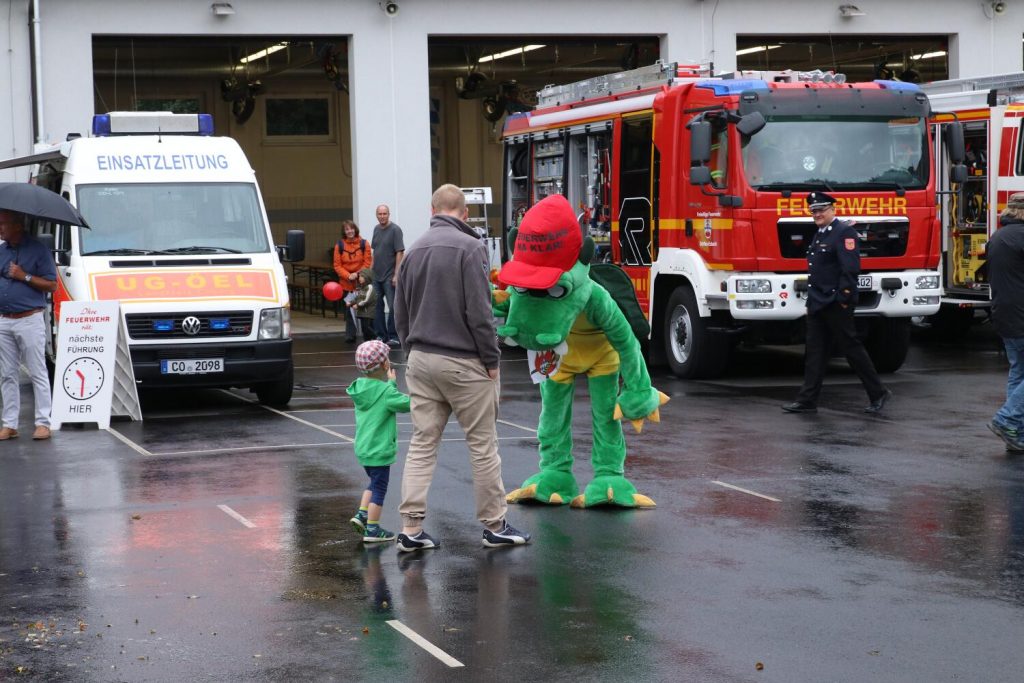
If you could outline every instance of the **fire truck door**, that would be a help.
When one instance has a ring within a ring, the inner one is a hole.
[[[653,253],[653,194],[652,187],[653,171],[652,118],[650,114],[622,118],[618,139],[618,181],[617,185],[618,261],[625,266],[651,266]]]

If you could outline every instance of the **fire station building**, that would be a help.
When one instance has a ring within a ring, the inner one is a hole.
[[[122,0],[8,0],[2,47],[0,158],[24,156],[75,133],[88,134],[93,114],[114,111],[164,110],[213,113],[216,133],[237,139],[257,173],[276,236],[296,227],[306,230],[310,258],[324,257],[338,235],[338,220],[351,217],[364,228],[373,227],[375,206],[386,202],[410,241],[425,229],[430,192],[440,182],[493,187],[497,203],[502,185],[500,133],[504,115],[531,107],[538,89],[665,61],[704,65],[714,75],[741,70],[819,70],[842,72],[851,81],[885,78],[919,82],[1022,71],[1024,0],[965,2],[958,0],[797,0],[765,3],[760,0],[650,0],[630,4],[615,0],[585,0],[496,2],[492,0],[297,0],[288,3],[259,0],[180,0],[173,2]],[[25,168],[0,172],[0,180],[26,180]]]

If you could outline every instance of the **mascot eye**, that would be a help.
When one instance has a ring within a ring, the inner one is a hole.
[[[555,285],[547,289],[547,295],[552,298],[557,299],[564,297],[566,295],[567,291],[565,287],[559,285]]]
[[[511,288],[517,293],[526,295],[530,290],[526,288],[520,287],[515,287],[515,286]]]

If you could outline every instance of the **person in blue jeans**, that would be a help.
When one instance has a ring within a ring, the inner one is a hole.
[[[988,424],[989,429],[1004,441],[1008,451],[1024,452],[1024,363],[1024,193],[1015,193],[1010,197],[1006,208],[1000,217],[1000,227],[988,242],[986,253],[989,271],[992,302],[991,315],[996,332],[1002,337],[1009,363],[1006,400]]]
[[[395,291],[397,276],[405,250],[402,228],[390,220],[390,208],[382,203],[375,211],[378,224],[374,227],[371,244],[374,257],[374,270],[377,279],[374,283],[378,292],[378,296],[375,329],[380,339],[392,347],[399,346],[398,336],[395,325],[394,311]],[[385,315],[385,301],[389,312]]]

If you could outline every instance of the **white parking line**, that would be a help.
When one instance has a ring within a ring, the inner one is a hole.
[[[140,445],[131,440],[116,430],[112,427],[108,427],[108,431],[121,441],[140,454],[147,456],[153,455],[152,453]]]
[[[730,484],[715,480],[714,479],[711,483],[730,489],[747,494],[778,503],[782,502],[781,499],[762,494]]]
[[[451,668],[463,667],[464,665],[431,643],[398,620],[389,620],[386,623],[413,642]]]
[[[443,438],[439,441],[446,442],[464,442],[467,440],[464,438]],[[511,437],[497,437],[497,441],[508,440],[520,440],[524,438],[519,436]],[[400,443],[410,443],[412,439],[398,439],[397,442]]]
[[[498,419],[497,421],[498,423],[513,427],[529,432],[536,434],[537,430],[527,427],[505,420]]]
[[[348,446],[353,442],[350,440],[346,442],[333,441],[331,442],[288,444],[271,444],[260,446],[236,447],[226,448],[163,452],[152,453],[149,455],[160,456],[172,456],[233,453],[242,452],[265,451],[276,451],[280,449],[297,448],[307,448],[331,446]]]
[[[253,399],[248,399],[233,393],[230,391],[221,389],[222,392],[239,400],[252,404],[258,404],[263,409],[288,418],[351,443],[354,443],[354,439],[321,426],[307,421],[290,414],[265,405],[259,404],[257,400]]]
[[[248,528],[255,528],[256,525],[225,504],[219,504],[217,507],[228,515]]]

